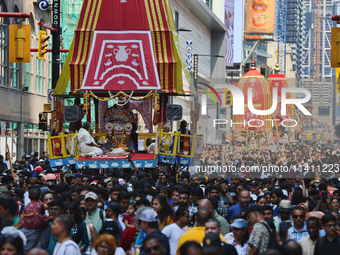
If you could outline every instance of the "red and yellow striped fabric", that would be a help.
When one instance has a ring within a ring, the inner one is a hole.
[[[162,89],[164,93],[184,94],[182,82],[182,68],[186,65],[181,61],[176,28],[172,15],[171,8],[168,0],[126,0],[122,1],[102,0],[84,0],[75,35],[74,42],[74,51],[69,53],[73,55],[70,63],[71,83],[71,92],[76,92],[81,86],[85,73],[88,60],[90,53],[94,30],[111,31],[130,31],[143,30],[152,32],[152,41],[156,64]],[[188,72],[184,69],[190,85],[191,83]]]

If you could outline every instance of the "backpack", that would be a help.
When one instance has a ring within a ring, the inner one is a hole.
[[[104,210],[102,209],[100,209],[100,213],[99,211],[101,222],[102,220],[102,224],[104,224]]]
[[[266,223],[260,222],[260,223],[264,225],[269,233],[269,242],[267,247],[267,251],[269,249],[274,249],[279,250],[280,247],[279,246],[276,240],[276,237],[273,235],[268,226]]]

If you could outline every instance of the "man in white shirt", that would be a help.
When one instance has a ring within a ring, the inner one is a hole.
[[[58,242],[57,243],[54,249],[53,254],[54,255],[65,255],[69,254],[76,255],[82,255],[78,246],[75,242],[71,240],[69,236],[71,231],[72,225],[73,227],[72,218],[68,215],[63,214],[58,216],[54,219],[53,224],[51,227],[51,234],[55,236],[56,237]]]
[[[170,254],[172,255],[176,255],[177,248],[179,240],[179,239],[184,232],[186,232],[187,231],[183,228],[189,223],[189,210],[181,207],[179,208],[178,208],[175,214],[176,222],[172,224],[165,227],[162,231],[163,235],[164,234],[168,237],[169,241],[170,249]]]

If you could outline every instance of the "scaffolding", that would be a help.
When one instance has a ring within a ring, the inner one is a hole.
[[[277,60],[279,64],[280,68],[280,73],[286,74],[286,48],[287,28],[287,0],[279,0],[278,13],[278,49]]]

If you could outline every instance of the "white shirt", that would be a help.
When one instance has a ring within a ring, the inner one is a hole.
[[[62,244],[58,242],[57,243],[54,249],[53,254],[54,255],[66,255],[70,254],[75,255],[81,255],[80,249],[79,248],[77,244],[73,241],[69,239],[69,240],[64,241]],[[60,245],[60,249],[59,247]]]
[[[179,241],[179,239],[184,232],[185,234],[186,230],[184,228],[180,228],[176,223],[173,223],[163,228],[162,233],[166,235],[167,236],[169,240],[170,250],[170,254],[172,255],[176,255],[177,248]]]
[[[118,217],[118,221],[120,224],[122,228],[122,231],[124,231],[126,227],[124,222],[123,221],[123,215],[125,214],[119,214]]]
[[[29,197],[29,192],[28,191],[24,193],[24,202],[25,208],[31,201]]]

